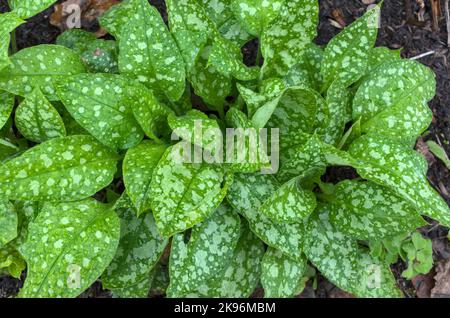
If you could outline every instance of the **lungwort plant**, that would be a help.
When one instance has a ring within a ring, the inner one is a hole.
[[[430,244],[416,229],[427,224],[423,215],[450,226],[449,208],[426,180],[427,162],[413,149],[416,138],[427,129],[433,115],[427,105],[435,93],[435,75],[426,67],[414,61],[401,59],[399,52],[375,46],[381,5],[369,10],[322,48],[312,42],[317,34],[318,0],[166,0],[168,24],[147,0],[124,0],[101,16],[100,24],[115,40],[96,39],[92,34],[77,29],[64,32],[54,45],[40,45],[9,53],[10,34],[27,19],[53,4],[54,0],[9,0],[11,12],[0,14],[0,271],[25,279],[20,297],[77,297],[98,279],[117,297],[146,297],[151,289],[172,297],[248,297],[261,284],[267,297],[291,297],[301,292],[307,280],[316,275],[314,268],[341,289],[360,297],[393,297],[402,296],[389,266],[402,257],[409,267],[403,275],[408,278],[428,271],[432,265]],[[225,137],[207,132],[227,132],[227,127],[256,132],[268,127],[275,138],[270,139],[271,159],[278,153],[279,165],[268,167],[269,146],[250,137],[230,152],[247,160],[224,161],[212,145],[225,145]],[[353,167],[356,177],[335,183],[327,182],[327,170],[339,166]],[[173,155],[193,144],[204,156],[192,163],[177,160]],[[241,48],[248,43],[260,43],[256,63],[244,63]],[[255,146],[262,155],[258,160],[248,160]],[[203,134],[195,134],[199,124]]]

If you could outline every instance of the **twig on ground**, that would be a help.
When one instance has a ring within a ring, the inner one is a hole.
[[[438,31],[439,29],[439,20],[441,16],[441,11],[440,0],[431,0],[432,18],[432,27],[433,31]]]
[[[445,14],[446,18],[447,32],[448,37],[447,38],[447,44],[449,48],[450,46],[450,19],[449,4],[449,0],[445,0]]]
[[[416,56],[410,58],[410,60],[415,60],[431,55],[437,53],[433,50]]]

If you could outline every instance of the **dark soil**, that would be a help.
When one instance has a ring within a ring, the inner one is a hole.
[[[437,81],[437,90],[436,97],[431,101],[430,106],[434,115],[433,122],[428,131],[424,136],[424,140],[432,139],[443,146],[447,153],[450,153],[450,51],[446,44],[447,36],[444,17],[440,22],[440,27],[439,31],[433,31],[431,27],[430,8],[427,6],[424,25],[419,27],[406,22],[405,6],[402,0],[385,0],[382,10],[382,16],[377,45],[402,50],[403,58],[410,58],[431,51],[436,51],[431,55],[421,58],[420,61],[432,68],[436,75]],[[355,19],[363,14],[368,7],[360,0],[319,0],[320,6],[320,18],[319,35],[316,40],[317,44],[324,45],[341,30],[337,25],[348,25]],[[49,23],[49,16],[54,10],[51,8],[30,19],[26,24],[19,27],[17,31],[17,44],[19,49],[45,43],[54,43],[56,37],[60,34],[60,30]],[[450,205],[450,177],[449,172],[445,165],[437,159],[430,162],[428,177],[431,183]],[[436,261],[450,258],[450,246],[446,237],[448,229],[432,224],[420,230],[423,234],[433,239],[434,257]],[[313,290],[310,283],[300,297],[350,297],[351,295],[344,293],[319,276],[317,290]],[[16,294],[21,284],[20,280],[0,276],[0,298],[12,296]],[[393,266],[394,273],[406,297],[415,297],[415,292],[411,283],[403,279],[400,274],[404,270],[404,266],[401,262]],[[244,57],[247,64],[251,64],[255,62],[258,43],[254,41],[243,47]],[[110,292],[101,290],[101,283],[97,283],[79,297],[111,297]],[[354,176],[354,171],[350,169],[343,169],[330,171],[329,180],[336,180]],[[167,21],[164,0],[149,0],[161,12],[163,19]],[[0,13],[8,10],[6,0],[0,0]],[[256,292],[254,296],[262,296],[261,292]],[[89,29],[97,27],[90,25]],[[429,1],[425,1],[428,6]]]

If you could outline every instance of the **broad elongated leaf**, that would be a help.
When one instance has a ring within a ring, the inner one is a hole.
[[[312,43],[307,45],[303,51],[296,64],[290,68],[286,75],[284,79],[289,87],[296,86],[306,86],[320,92],[322,80],[322,76],[320,72],[323,56],[323,52],[322,48]]]
[[[226,97],[230,94],[232,87],[231,78],[220,73],[213,67],[208,65],[209,56],[211,49],[211,45],[206,45],[199,54],[195,64],[191,69],[189,78],[196,95],[200,96],[205,102],[215,107],[223,107]]]
[[[322,90],[324,91],[337,79],[346,87],[357,81],[360,77],[364,75],[367,68],[368,61],[371,50],[374,46],[378,30],[378,21],[381,7],[377,6],[367,12],[360,18],[347,27],[327,44],[322,62],[321,73],[324,80]]]
[[[153,143],[153,142],[145,140],[137,146],[128,150],[123,163],[123,176],[126,190],[137,211],[138,215],[151,208],[150,185],[154,170],[166,149],[165,145]]]
[[[429,184],[426,177],[427,164],[423,157],[397,140],[388,138],[378,135],[364,135],[355,141],[350,147],[349,152],[351,156],[359,161],[357,165],[357,170],[361,177],[370,180],[387,187],[394,191],[398,196],[408,201],[419,213],[427,215],[439,221],[444,225],[450,225],[450,209],[440,196]]]
[[[64,46],[73,50],[80,55],[87,50],[88,45],[92,42],[98,40],[94,33],[89,32],[82,29],[73,28],[75,29],[69,29],[65,31],[58,36],[56,40],[56,44],[59,45]]]
[[[133,85],[127,88],[127,94],[134,97],[130,98],[131,106],[134,116],[147,136],[152,139],[157,140],[162,136],[168,134],[169,130],[167,123],[167,116],[172,113],[172,110],[164,104],[159,102],[152,92],[144,86],[134,82]]]
[[[6,92],[0,92],[0,129],[4,127],[4,126],[8,120],[12,112],[14,105],[14,100],[15,102],[14,95],[13,95]]]
[[[182,57],[175,42],[164,23],[158,11],[145,0],[129,0],[133,5],[133,12],[123,29],[121,33],[119,44],[120,49],[119,58],[119,68],[121,73],[132,76],[149,86],[154,86],[159,89],[172,101],[176,101],[182,96],[185,86],[185,69]]]
[[[257,78],[259,73],[259,67],[249,67],[244,64],[241,50],[239,46],[229,40],[219,36],[216,36],[209,56],[208,64],[214,66],[217,71],[226,76],[233,77],[239,80],[248,81]]]
[[[232,42],[241,47],[254,37],[245,31],[245,30],[239,22],[235,17],[231,17],[220,26],[219,29],[220,34],[226,39]]]
[[[201,112],[195,109],[187,112],[187,114],[183,116],[177,117],[172,114],[168,116],[168,124],[176,135],[191,143],[208,150],[212,152],[217,144],[222,145],[222,134],[219,126],[216,120],[208,118],[208,116]]]
[[[142,217],[138,218],[134,209],[130,207],[117,210],[121,223],[120,238],[118,250],[114,258],[102,276],[102,282],[104,287],[111,290],[130,288],[134,286],[143,284],[150,279],[150,273],[160,257],[169,240],[160,236],[157,230],[155,222],[152,214],[148,213]],[[147,294],[151,284],[148,284]]]
[[[388,63],[392,61],[400,60],[401,58],[401,51],[399,50],[392,50],[388,48],[384,47],[376,47],[372,49],[371,50],[368,62],[368,67],[367,71],[368,75],[378,67],[385,63]]]
[[[55,0],[7,0],[10,6],[14,13],[15,13],[22,18],[25,19],[29,18],[43,11],[49,7],[57,1]]]
[[[133,114],[132,105],[136,100],[132,93],[132,89],[129,89],[129,80],[121,76],[106,74],[80,74],[69,79],[63,83],[58,88],[58,93],[66,108],[77,122],[97,139],[104,144],[114,149],[127,149],[139,143],[143,137],[143,133]]]
[[[112,180],[116,170],[117,155],[97,142],[92,137],[79,135],[52,139],[30,149],[18,157],[11,160],[0,166],[0,192],[3,197],[18,200],[51,201],[73,201],[87,198],[108,185]]]
[[[1,227],[0,236],[0,249],[9,242],[16,238],[18,234],[18,217],[13,205],[9,201],[1,199],[0,202],[0,229]]]
[[[367,252],[358,247],[357,242],[347,237],[343,234],[332,227],[328,220],[328,210],[326,206],[320,210],[320,214],[310,219],[306,227],[304,251],[307,257],[320,271],[323,275],[338,287],[359,297],[401,297],[401,292],[396,286],[394,277],[388,266],[379,260],[370,256]]]
[[[182,232],[209,217],[219,205],[225,196],[228,186],[228,178],[221,167],[215,165],[188,163],[181,162],[177,146],[172,146],[166,150],[153,173],[150,189],[151,206],[155,217],[158,229],[161,235],[168,237],[176,233]]]
[[[273,221],[257,210],[267,197],[271,195],[279,186],[278,182],[270,175],[259,174],[236,174],[232,185],[231,185],[227,195],[227,201],[241,214],[246,218],[252,231],[262,240],[268,245],[281,251],[293,259],[302,260],[302,242],[304,234],[304,226],[302,223],[282,224]]]
[[[173,238],[170,259],[170,265],[169,269],[170,277],[170,285],[167,292],[169,297],[182,297],[196,291],[203,286],[208,286],[208,283],[217,279],[217,275],[221,274],[232,260],[233,254],[241,233],[240,219],[239,215],[226,206],[222,206],[217,209],[213,215],[204,222],[194,227],[188,243],[185,243],[185,239],[183,234],[178,234]]]
[[[333,193],[334,197],[330,210],[330,220],[332,224],[345,234],[354,238],[361,240],[381,240],[385,238],[411,232],[415,229],[426,224],[418,212],[414,210],[408,202],[398,197],[393,191],[371,182],[364,182],[351,180],[347,180],[337,184]]]
[[[0,88],[16,95],[25,96],[32,91],[34,87],[40,87],[43,93],[52,101],[60,99],[56,96],[55,84],[71,75],[77,74],[85,72],[85,67],[79,56],[71,50],[65,47],[56,45],[40,45],[24,49],[11,56],[11,64],[0,71]]]
[[[363,132],[374,132],[397,136],[414,138],[425,130],[431,122],[432,114],[426,103],[434,97],[436,86],[435,76],[429,68],[416,62],[406,60],[404,61],[396,61],[384,64],[378,68],[362,83],[355,96],[353,103],[353,119],[361,118],[361,128]]]
[[[281,8],[284,2],[283,0],[276,1],[258,0],[231,0],[231,9],[240,23],[245,29],[246,31],[255,36],[260,36],[265,28],[278,16],[280,8]]]
[[[230,7],[231,0],[216,0],[212,1],[208,0],[197,0],[204,8],[209,17],[215,24],[219,26],[224,24],[228,20],[232,18],[233,14]]]
[[[249,298],[257,286],[261,273],[261,263],[264,253],[264,244],[249,230],[248,226],[242,226],[241,236],[233,253],[231,261],[223,272],[217,276],[215,280],[207,286],[200,286],[198,293],[202,296],[221,298]]]
[[[42,93],[39,88],[35,88],[32,93],[26,96],[25,100],[17,107],[15,114],[15,122],[18,129],[23,136],[29,140],[40,143],[53,138],[62,137],[66,136],[66,130],[62,119],[58,112]]]
[[[184,60],[187,72],[190,73],[196,62],[198,56],[210,37],[216,27],[215,23],[210,19],[204,7],[197,0],[166,0],[169,22],[170,30],[177,42]]]
[[[304,282],[303,278],[307,263],[306,257],[301,260],[293,260],[287,257],[280,251],[269,247],[265,254],[262,263],[262,269],[261,282],[264,289],[264,296],[267,298],[281,298],[292,297],[299,294],[304,287]]]
[[[290,68],[296,64],[306,46],[311,43],[316,36],[317,32],[319,6],[317,0],[292,0],[290,1],[285,1],[279,10],[279,16],[263,31],[261,39],[261,46],[262,54],[265,60],[263,70],[264,77],[276,75],[285,75]]]
[[[298,183],[299,179],[295,178],[284,184],[267,198],[258,210],[274,221],[281,224],[300,222],[311,213],[313,212],[316,207],[316,199],[314,193],[311,191],[306,189],[302,189]]]
[[[92,199],[89,199],[81,202],[53,204],[45,204],[42,210],[31,226],[29,236],[35,239],[27,241],[20,249],[28,264],[28,270],[25,284],[20,294],[21,297],[76,297],[91,285],[102,273],[114,257],[119,242],[120,232],[120,222],[114,210]]]
[[[331,144],[335,144],[340,141],[344,132],[346,123],[351,119],[351,116],[349,108],[350,100],[350,93],[339,81],[335,81],[330,87],[327,92],[326,100],[328,105],[329,115],[329,123],[324,131],[324,142]]]
[[[0,70],[7,66],[10,62],[8,55],[8,52],[10,44],[10,32],[26,21],[21,20],[15,13],[7,12],[0,14]]]

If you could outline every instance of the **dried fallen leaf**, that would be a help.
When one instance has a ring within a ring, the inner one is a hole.
[[[446,261],[444,262],[439,262],[436,267],[436,274],[434,278],[435,282],[436,282],[435,286],[431,291],[431,298],[450,298],[450,261]]]
[[[56,9],[50,18],[50,23],[63,31],[72,28],[91,28],[95,22],[97,18],[110,8],[112,6],[120,2],[120,0],[67,0],[60,4],[55,5],[54,9]],[[101,31],[98,35],[104,35]]]
[[[376,0],[362,0],[363,4],[368,5],[372,4],[376,2]]]
[[[429,166],[433,165],[436,161],[435,157],[434,156],[431,152],[428,145],[424,141],[422,137],[419,137],[416,144],[416,150],[424,156],[427,161]]]
[[[433,278],[434,274],[434,271],[431,271],[431,272],[425,275],[418,275],[411,280],[412,283],[414,287],[416,294],[417,298],[430,298],[431,293],[431,289],[434,287],[435,283]]]

